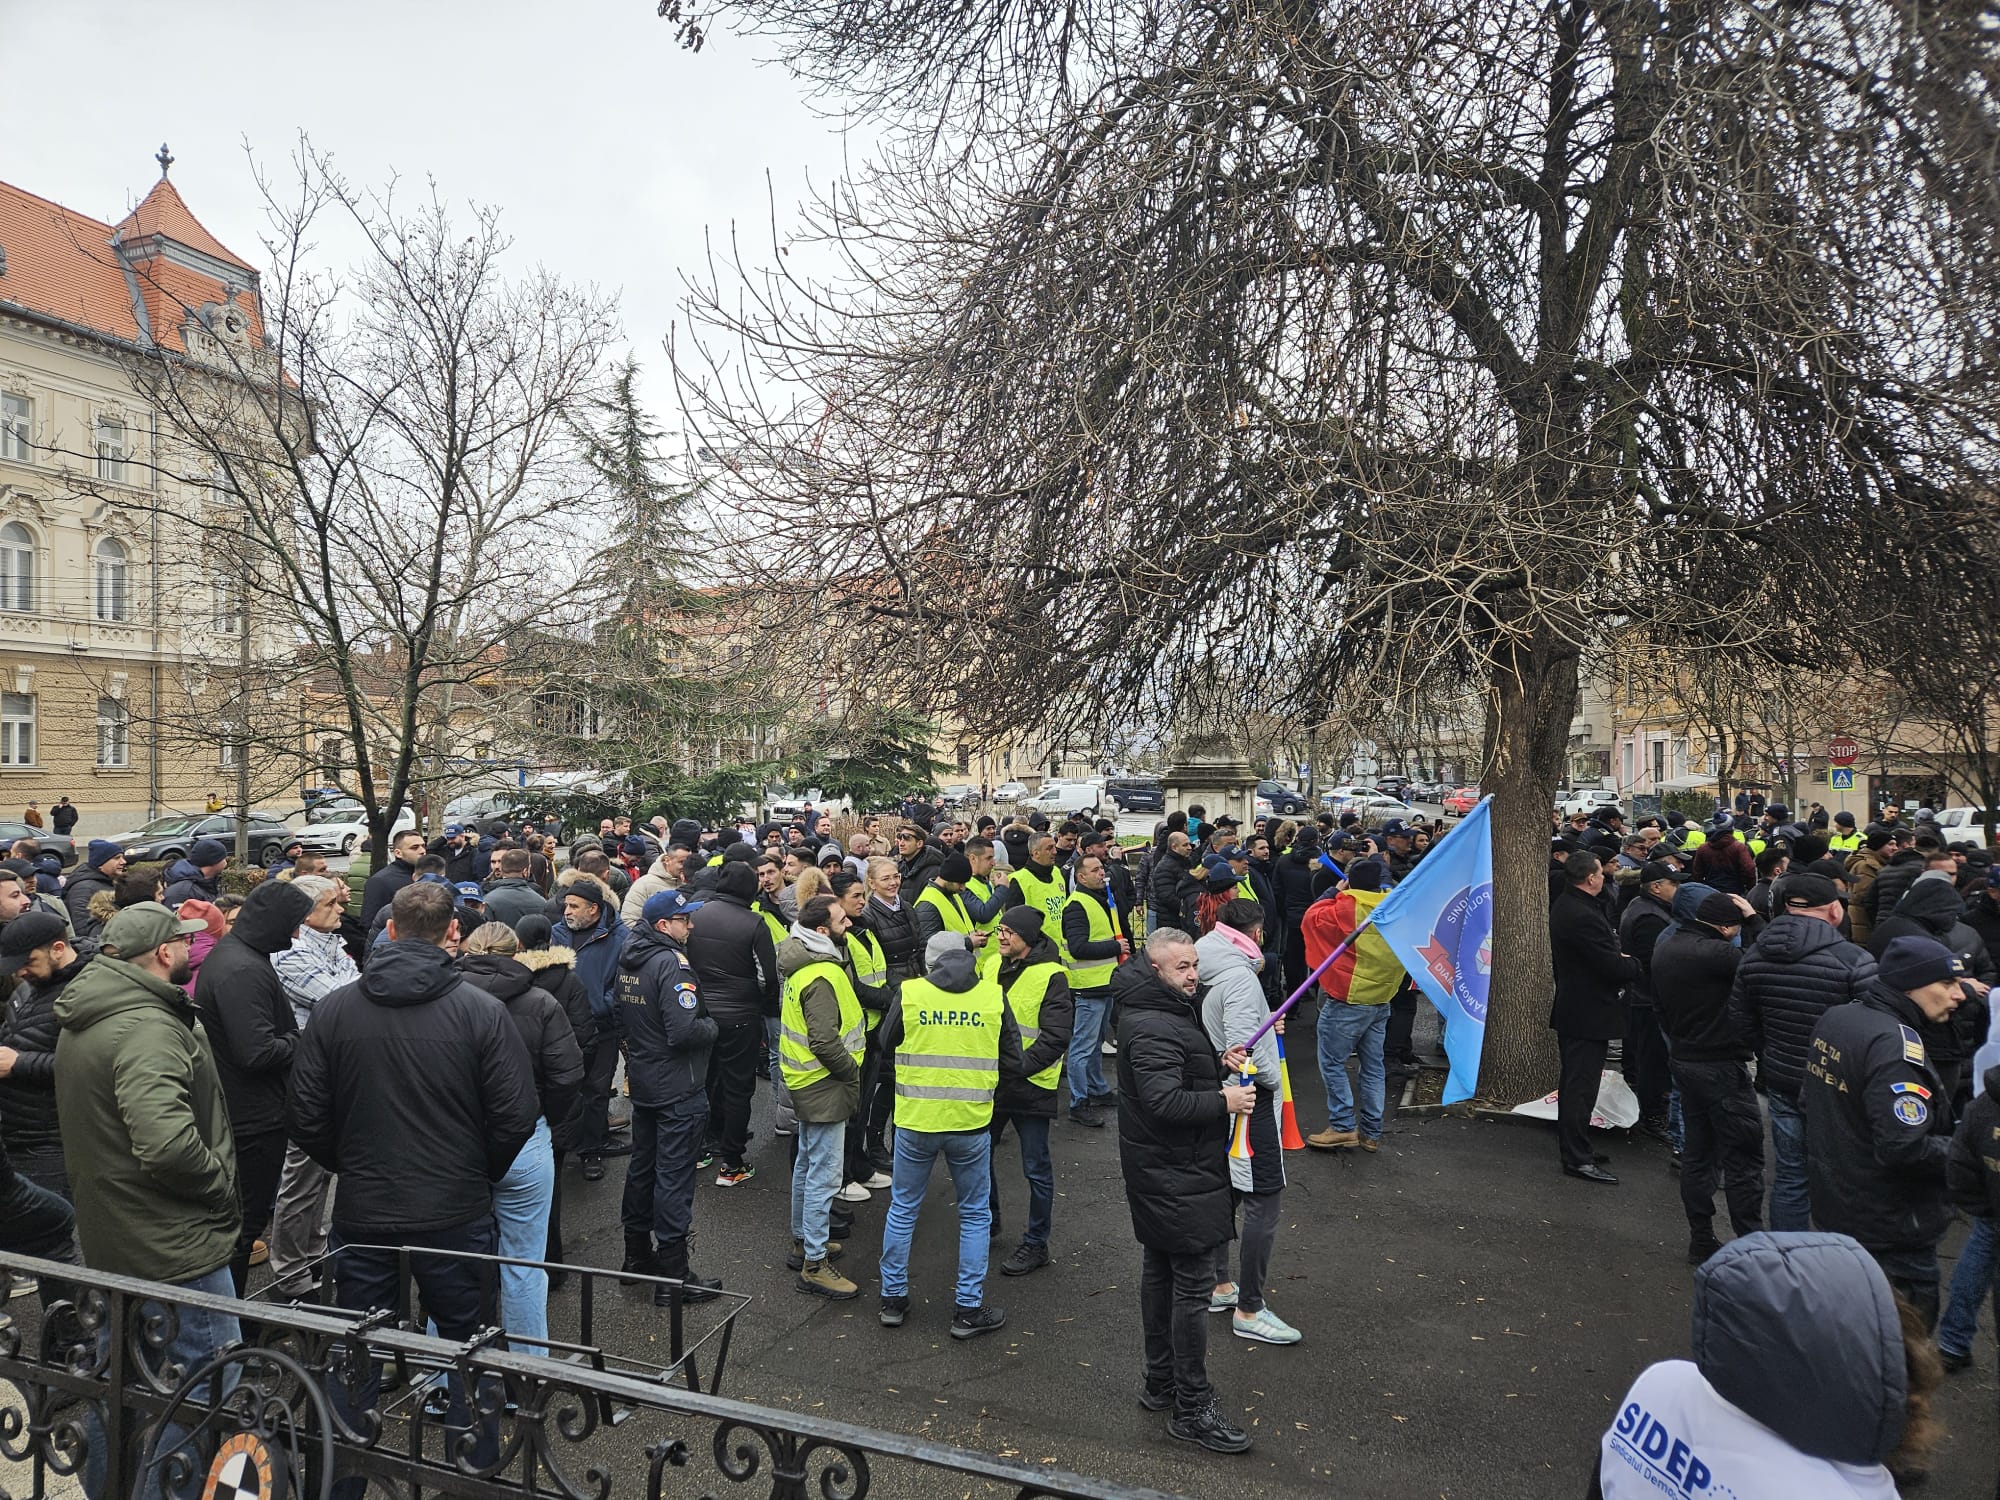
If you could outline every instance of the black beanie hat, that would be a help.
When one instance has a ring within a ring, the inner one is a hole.
[[[1713,927],[1740,925],[1743,919],[1741,911],[1729,896],[1720,892],[1712,892],[1700,901],[1696,911],[1696,920]]]
[[[1007,909],[1000,918],[1000,924],[1012,930],[1028,943],[1032,944],[1044,937],[1044,924],[1043,915],[1040,911],[1025,905]]]
[[[944,859],[940,868],[939,877],[944,881],[961,884],[969,881],[974,877],[969,859],[962,854],[951,854]]]

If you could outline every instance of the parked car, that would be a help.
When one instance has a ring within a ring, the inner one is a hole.
[[[952,807],[973,808],[978,806],[981,800],[979,787],[968,783],[956,783],[943,786],[940,790],[939,801],[941,807]]]
[[[1025,800],[1029,795],[1029,790],[1022,782],[1011,780],[999,785],[994,792],[994,801],[1000,803],[1011,803]]]
[[[1045,786],[1023,804],[1027,811],[1038,811],[1053,819],[1072,813],[1084,812],[1094,816],[1099,812],[1102,795],[1096,786],[1088,782],[1057,782]]]
[[[1601,789],[1583,789],[1557,804],[1557,811],[1566,818],[1581,813],[1587,815],[1606,809],[1623,811],[1621,799],[1615,790]]]
[[[366,814],[360,804],[348,799],[317,803],[305,811],[303,823],[294,833],[308,851],[350,856],[369,833]],[[416,827],[416,818],[413,810],[405,805],[392,823],[392,835]]]
[[[1446,793],[1440,800],[1442,805],[1450,815],[1458,817],[1468,816],[1481,798],[1477,787],[1458,787]]]
[[[1320,801],[1323,808],[1337,814],[1345,810],[1345,804],[1356,798],[1374,795],[1373,788],[1359,785],[1342,785],[1337,786],[1322,794]]]
[[[1165,812],[1165,793],[1163,783],[1154,777],[1117,777],[1106,780],[1104,791],[1120,812]]]
[[[1265,780],[1258,783],[1257,794],[1260,800],[1268,801],[1268,809],[1259,809],[1282,817],[1308,812],[1308,803],[1303,795],[1273,780]]]
[[[1987,809],[1968,806],[1946,807],[1938,813],[1936,822],[1948,847],[1987,847],[1985,827]]]
[[[72,837],[33,827],[17,821],[0,821],[0,842],[8,846],[19,839],[33,839],[44,853],[54,853],[60,857],[65,868],[74,863],[77,857],[76,845]]]
[[[175,814],[156,819],[129,833],[112,835],[133,862],[159,861],[168,863],[186,857],[196,840],[207,838],[219,839],[233,851],[236,832],[236,816],[227,814]],[[250,858],[259,865],[269,864],[279,856],[288,842],[299,835],[273,812],[252,811],[248,830]]]
[[[1379,794],[1372,793],[1366,796],[1351,799],[1341,811],[1357,813],[1364,825],[1371,828],[1384,824],[1392,819],[1409,819],[1416,816],[1415,809],[1401,799]]]

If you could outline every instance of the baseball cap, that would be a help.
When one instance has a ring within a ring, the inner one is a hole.
[[[1783,881],[1784,903],[1787,908],[1818,908],[1838,900],[1840,893],[1832,880],[1821,874],[1803,872],[1787,876]]]
[[[68,930],[61,919],[45,911],[27,910],[0,928],[0,974],[11,974],[18,971],[34,951],[68,936]]]
[[[456,884],[455,889],[458,895],[463,899],[483,904],[484,892],[477,881],[465,881]]]
[[[143,902],[115,912],[101,933],[103,949],[112,956],[128,960],[148,953],[174,937],[206,931],[206,923],[200,920],[183,919],[164,905],[156,902]]]
[[[1645,885],[1662,879],[1678,881],[1683,878],[1683,873],[1674,867],[1663,862],[1655,860],[1642,865],[1639,876],[1640,884]]]
[[[699,900],[691,900],[678,889],[669,889],[652,894],[644,903],[641,912],[642,923],[649,928],[659,921],[690,915],[704,903]]]

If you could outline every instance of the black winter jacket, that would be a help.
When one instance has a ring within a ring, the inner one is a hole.
[[[384,906],[390,903],[395,895],[414,880],[415,865],[393,858],[381,868],[370,874],[364,886],[359,919],[364,925],[372,927],[377,912]]]
[[[752,895],[740,889],[747,882],[754,889],[755,875],[742,863],[723,867],[715,894],[695,911],[686,957],[698,976],[707,1012],[720,1025],[737,1025],[780,1014],[781,993],[773,937],[764,919],[751,907]]]
[[[937,843],[927,840],[913,856],[906,858],[898,857],[897,863],[902,876],[902,899],[906,906],[939,875],[945,856],[943,849]]]
[[[664,1108],[704,1093],[709,1057],[719,1029],[704,1004],[698,977],[686,961],[679,945],[655,928],[635,927],[619,960],[618,982],[619,1014],[626,1045],[633,1104],[648,1108]]]
[[[61,1147],[55,1088],[55,1051],[59,1030],[53,1010],[56,1000],[98,950],[97,940],[79,938],[74,946],[78,957],[67,967],[43,981],[24,981],[15,987],[0,1027],[0,1046],[13,1048],[18,1054],[10,1074],[0,1081],[0,1143],[6,1150],[24,1154]]]
[[[193,994],[194,1005],[213,1048],[234,1134],[241,1138],[283,1129],[287,1080],[299,1034],[295,1015],[283,984],[271,965],[271,954],[289,949],[296,931],[312,908],[311,898],[289,882],[265,881],[252,890],[234,925],[203,959]]]
[[[1909,997],[1874,979],[1862,1001],[1828,1009],[1815,1029],[1809,1074],[1801,1090],[1812,1217],[1817,1226],[1851,1236],[1869,1251],[1915,1250],[1935,1246],[1951,1219],[1945,1181],[1952,1122],[1950,1098],[1920,1039],[1921,1011]]]
[[[1183,908],[1181,890],[1183,882],[1189,877],[1190,867],[1187,858],[1165,849],[1155,851],[1149,873],[1149,906],[1159,913],[1160,925],[1180,928],[1193,932],[1193,927]]]
[[[1669,907],[1642,890],[1626,906],[1619,920],[1619,946],[1636,960],[1639,971],[1626,986],[1627,1004],[1649,1006],[1655,1003],[1651,977],[1653,957],[1662,932],[1673,919]]]
[[[441,947],[408,939],[379,945],[363,978],[322,998],[300,1043],[289,1088],[287,1115],[292,1141],[341,1180],[332,1221],[344,1240],[396,1244],[408,1233],[453,1229],[491,1213],[491,1185],[504,1176],[541,1116],[531,1061],[519,1030],[500,1001],[463,978]]]
[[[882,946],[891,981],[918,976],[923,970],[922,946],[913,909],[913,899],[906,884],[895,909],[890,908],[873,895],[868,898],[862,920],[864,927],[873,934]]]
[[[2000,1065],[1988,1069],[1983,1078],[1983,1091],[1969,1103],[1953,1137],[1947,1161],[1947,1182],[1951,1201],[1962,1211],[1976,1218],[2000,1218],[2000,1156],[1989,1148],[2000,1135]]]
[[[1142,951],[1113,975],[1112,988],[1118,1014],[1119,1139],[1121,1170],[1136,1237],[1142,1245],[1172,1254],[1200,1254],[1234,1238],[1234,1213],[1228,1157],[1228,1124],[1219,1059],[1201,1022],[1202,991],[1191,997],[1167,987]]]
[[[571,1025],[555,995],[534,983],[534,974],[514,957],[495,954],[462,955],[458,967],[470,982],[500,1000],[519,1031],[529,1056],[542,1116],[553,1128],[569,1121],[579,1105],[584,1062]]]
[[[1728,1001],[1743,952],[1713,928],[1699,922],[1689,922],[1658,943],[1652,959],[1653,996],[1658,1017],[1675,1062],[1702,1063],[1746,1061],[1754,1054],[1750,1043],[1731,1019]]]
[[[79,938],[100,936],[105,920],[93,915],[89,909],[90,899],[100,892],[115,892],[114,882],[100,870],[88,865],[81,865],[68,878],[62,893],[62,900],[69,913],[73,930]]]
[[[1003,1079],[995,1098],[997,1112],[1045,1118],[1055,1118],[1061,1086],[1046,1090],[1028,1081],[1029,1077],[1065,1057],[1074,1024],[1074,1001],[1064,972],[1051,976],[1038,1016],[1038,1037],[1024,1047],[1021,1077]],[[996,975],[1004,993],[1010,991],[1026,968],[1043,962],[1062,966],[1062,957],[1047,933],[1037,940],[1024,961],[1003,960]],[[1018,1027],[1011,1004],[1007,1012]]]
[[[601,1031],[582,981],[576,977],[572,965],[573,951],[565,947],[553,946],[543,949],[520,950],[514,959],[531,972],[537,985],[554,995],[568,1020],[586,1065]],[[574,1150],[582,1133],[584,1109],[580,1093],[576,1107],[566,1121],[550,1120],[553,1145],[559,1153]]]
[[[1796,1102],[1807,1066],[1813,1029],[1828,1008],[1860,1000],[1875,977],[1875,961],[1863,948],[1844,939],[1836,928],[1820,919],[1788,912],[1778,915],[1744,951],[1729,999],[1734,1026],[1752,1046],[1759,1061],[1759,1083],[1776,1096]]]
[[[1556,989],[1549,1024],[1559,1035],[1590,1039],[1614,1039],[1624,1036],[1625,1013],[1622,988],[1639,973],[1636,961],[1621,954],[1616,936],[1601,900],[1567,885],[1554,902],[1549,919]]]
[[[1289,934],[1297,934],[1306,910],[1315,898],[1313,891],[1315,873],[1324,869],[1315,857],[1302,857],[1289,849],[1274,861],[1274,875],[1278,901],[1282,908],[1282,917]]]
[[[2000,978],[1983,937],[1964,920],[1965,904],[1952,884],[1945,880],[1915,878],[1892,912],[1886,909],[1870,933],[1867,947],[1879,960],[1889,943],[1899,936],[1928,936],[1943,944],[1960,959],[1965,974],[1991,985]],[[1941,1074],[1955,1097],[1967,1065],[1988,1034],[1988,1002],[1965,992],[1955,1013],[1945,1023],[1927,1023],[1923,1030]]]
[[[1860,902],[1871,925],[1888,917],[1919,875],[1924,872],[1926,861],[1924,852],[1912,848],[1901,850],[1887,862],[1861,895]]]

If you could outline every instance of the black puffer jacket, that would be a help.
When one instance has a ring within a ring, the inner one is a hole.
[[[1745,950],[1729,998],[1731,1021],[1753,1048],[1759,1061],[1759,1082],[1778,1097],[1796,1102],[1803,1081],[1814,1028],[1827,1008],[1860,999],[1876,976],[1875,960],[1861,947],[1845,940],[1836,928],[1820,919],[1788,912],[1777,916]]]
[[[89,909],[91,898],[100,892],[114,892],[114,882],[99,869],[81,864],[68,878],[63,889],[62,898],[70,916],[73,929],[79,938],[99,936],[104,925],[104,919],[94,916]]]
[[[10,998],[4,1023],[0,1023],[0,1046],[13,1048],[18,1054],[10,1074],[0,1081],[0,1141],[7,1150],[24,1154],[61,1147],[55,1088],[55,1051],[59,1029],[53,1012],[56,1000],[99,949],[96,939],[77,939],[73,963],[46,980],[19,983]]]
[[[695,911],[686,957],[698,976],[708,1013],[721,1025],[736,1025],[779,1014],[781,994],[772,933],[752,904],[756,891],[756,876],[745,861],[721,866],[714,895]]]
[[[393,1244],[409,1233],[457,1228],[491,1213],[491,1184],[503,1177],[540,1118],[531,1058],[503,1004],[462,976],[442,948],[407,939],[379,945],[363,978],[322,998],[301,1040],[288,1091],[287,1120],[293,1142],[342,1180],[334,1205],[333,1224],[345,1240]]]
[[[1219,1061],[1200,1019],[1202,995],[1186,996],[1163,983],[1142,950],[1113,974],[1112,988],[1118,1014],[1119,1138],[1121,1169],[1136,1236],[1142,1245],[1174,1254],[1198,1254],[1235,1237],[1228,1156],[1228,1126]]]
[[[597,1039],[597,1022],[584,986],[572,968],[573,950],[558,945],[546,948],[521,949],[514,959],[530,971],[536,984],[556,997],[568,1020],[582,1056],[588,1059]],[[566,1121],[551,1120],[553,1144],[558,1152],[574,1150],[582,1126],[582,1102],[580,1096],[577,1107]]]
[[[1964,1214],[1989,1220],[2000,1214],[2000,1159],[1986,1149],[1989,1143],[2000,1138],[2000,1065],[1985,1070],[1982,1092],[1968,1104],[1954,1135],[1947,1160],[1947,1182],[1952,1201]]]
[[[290,882],[266,881],[253,888],[230,931],[218,940],[201,965],[192,1000],[213,1048],[234,1134],[240,1137],[281,1130],[284,1126],[287,1078],[300,1032],[288,995],[271,964],[271,955],[289,949],[297,929],[312,908],[312,899]]]
[[[1283,917],[1288,933],[1297,933],[1306,911],[1314,900],[1314,873],[1322,869],[1314,852],[1302,855],[1295,847],[1274,860],[1274,876]]]
[[[1861,894],[1859,901],[1871,926],[1889,916],[1903,896],[1927,866],[1924,852],[1911,848],[1899,851],[1884,864],[1876,877]]]
[[[1619,919],[1619,944],[1622,951],[1633,956],[1638,963],[1639,973],[1628,982],[1625,994],[1628,1005],[1651,1006],[1654,1002],[1651,973],[1655,950],[1663,931],[1674,919],[1668,906],[1641,890],[1626,906]]]
[[[1186,858],[1170,850],[1163,849],[1155,852],[1149,873],[1149,905],[1160,914],[1160,925],[1193,929],[1182,907],[1181,889],[1190,872],[1190,865]]]
[[[874,935],[882,947],[891,981],[918,976],[923,970],[922,946],[907,883],[896,907],[891,909],[872,894],[867,900],[862,921],[864,927]]]
[[[583,1061],[571,1024],[554,994],[534,983],[534,974],[514,957],[494,954],[462,955],[458,965],[469,981],[501,1001],[519,1031],[529,1054],[542,1116],[554,1127],[568,1122],[577,1109],[583,1075]]]
[[[1675,1062],[1700,1063],[1748,1061],[1753,1049],[1730,1015],[1729,1000],[1742,952],[1715,929],[1698,921],[1685,923],[1657,944],[1651,967],[1658,1018]]]
[[[686,961],[679,945],[655,928],[635,927],[620,957],[617,979],[620,1023],[626,1042],[632,1097],[635,1105],[656,1109],[672,1105],[704,1092],[710,1053],[719,1029],[705,1007],[699,978]]]

